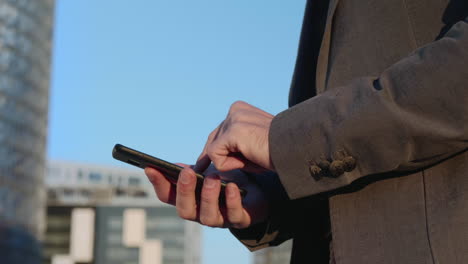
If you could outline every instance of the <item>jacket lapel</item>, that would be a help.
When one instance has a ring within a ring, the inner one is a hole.
[[[325,26],[325,28],[321,45],[317,62],[316,79],[316,88],[317,94],[324,92],[326,87],[326,79],[328,67],[328,63],[330,47],[331,34],[333,19],[339,0],[330,0],[328,12],[327,19]]]

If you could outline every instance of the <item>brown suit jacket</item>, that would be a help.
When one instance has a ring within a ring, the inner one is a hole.
[[[289,238],[294,238],[292,263],[327,263],[324,253],[331,239],[334,258],[337,264],[350,263],[468,263],[468,136],[468,0],[345,0],[315,1],[309,0],[307,4],[295,72],[290,93],[290,108],[275,117],[270,130],[270,154],[280,180],[290,200],[278,205],[269,222],[244,230],[233,230],[234,234],[252,250],[278,244]],[[327,233],[331,227],[331,237]]]

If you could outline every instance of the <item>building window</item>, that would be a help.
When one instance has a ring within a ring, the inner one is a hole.
[[[102,175],[98,173],[92,172],[89,175],[89,180],[93,182],[101,182],[102,179]]]
[[[140,185],[140,179],[135,177],[130,177],[128,180],[128,184],[131,186],[136,186]]]
[[[83,172],[84,171],[80,170],[78,172],[78,180],[82,180],[84,176]]]
[[[68,197],[73,196],[74,194],[74,190],[70,188],[64,188],[63,190],[63,194]]]

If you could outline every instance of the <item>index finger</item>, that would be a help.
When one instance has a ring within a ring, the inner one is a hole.
[[[211,160],[209,156],[206,153],[206,151],[204,151],[199,158],[194,166],[194,171],[201,173],[205,171],[209,166],[211,164]]]
[[[212,131],[208,137],[207,142],[206,142],[202,152],[199,156],[196,163],[193,168],[195,172],[202,173],[208,168],[211,163],[211,159],[210,158],[207,154],[207,149],[209,145],[217,136],[219,132],[220,128],[224,122],[224,121],[213,131]]]

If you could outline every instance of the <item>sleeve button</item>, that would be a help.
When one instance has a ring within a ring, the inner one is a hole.
[[[322,170],[319,166],[315,165],[311,165],[310,167],[309,165],[309,171],[311,175],[315,180],[318,180],[322,177],[321,173],[322,175]]]
[[[344,170],[347,172],[349,172],[353,170],[356,166],[356,161],[352,156],[348,156],[343,159],[344,165]]]
[[[330,162],[324,159],[323,159],[318,163],[318,167],[319,167],[324,171],[328,171],[330,166]]]
[[[345,172],[345,164],[343,161],[335,160],[330,165],[330,175],[333,177],[337,177],[341,175]]]

